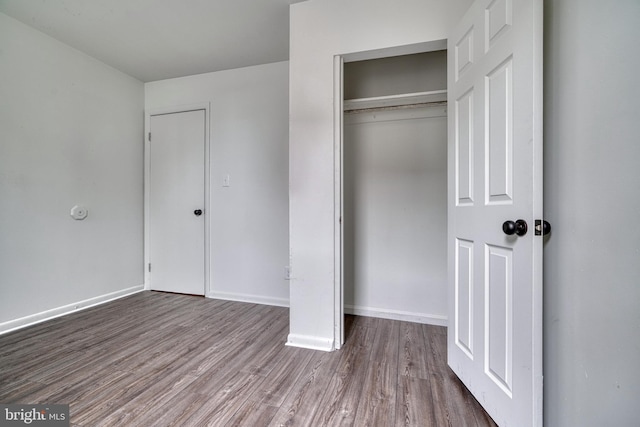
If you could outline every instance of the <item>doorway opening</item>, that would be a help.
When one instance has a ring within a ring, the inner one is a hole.
[[[432,43],[414,52],[379,52],[369,59],[361,54],[336,58],[336,77],[341,83],[336,90],[342,105],[336,111],[337,134],[336,159],[336,205],[338,270],[336,336],[336,349],[346,340],[344,328],[344,313],[441,325],[447,325],[447,57],[446,43]]]

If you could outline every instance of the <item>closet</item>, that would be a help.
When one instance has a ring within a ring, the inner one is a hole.
[[[343,237],[344,305],[345,313],[409,320],[425,323],[446,324],[447,308],[447,155],[446,50],[425,53],[344,63],[343,170]]]

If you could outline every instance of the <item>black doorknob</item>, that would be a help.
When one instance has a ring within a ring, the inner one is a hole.
[[[508,220],[503,223],[502,228],[503,232],[508,235],[512,235],[515,234],[516,229],[516,225],[514,221]]]
[[[503,232],[508,235],[512,235],[515,234],[519,236],[524,236],[528,230],[528,226],[525,220],[519,219],[515,221],[508,220],[503,223],[502,228]]]
[[[195,210],[194,211],[194,215],[198,216],[202,215],[202,211],[201,209],[197,209]]]

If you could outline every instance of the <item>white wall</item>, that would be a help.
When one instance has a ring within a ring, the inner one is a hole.
[[[141,288],[142,284],[143,236],[142,174],[143,90],[142,83],[0,13],[0,331],[8,329]],[[85,204],[90,214],[84,221],[75,221],[68,215],[74,204]]]
[[[210,103],[211,190],[210,199],[211,278],[207,295],[213,297],[288,306],[289,296],[288,282],[284,278],[284,267],[288,265],[288,110],[288,61],[270,64],[153,82],[145,84],[145,106],[147,110],[198,103]],[[223,176],[230,174],[230,187],[222,187]]]
[[[382,0],[357,0],[346,2],[338,0],[311,0],[291,6],[290,48],[290,251],[292,274],[290,297],[290,333],[288,341],[291,345],[330,349],[334,346],[334,281],[336,274],[334,267],[334,81],[334,56],[445,39],[454,17],[463,15],[471,0],[448,1],[444,0],[409,0],[401,3]]]
[[[344,296],[345,312],[373,316],[445,325],[447,316],[447,118],[444,106],[436,107],[359,113],[346,115],[344,129]]]
[[[608,3],[595,0],[545,0],[545,9],[545,216],[553,224],[553,234],[545,245],[544,274],[544,425],[550,427],[579,426],[636,426],[640,417],[640,225],[640,138],[638,128],[640,113],[640,85],[637,72],[640,66],[640,3],[636,0],[620,0]]]
[[[420,92],[442,90],[447,88],[447,49],[428,52],[344,63],[344,98],[349,99],[393,95]]]

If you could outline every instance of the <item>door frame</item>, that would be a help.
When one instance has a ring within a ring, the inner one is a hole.
[[[334,330],[332,349],[340,349],[345,340],[344,331],[344,272],[343,263],[344,253],[343,249],[344,237],[342,223],[343,213],[343,127],[344,63],[351,62],[428,52],[447,49],[447,39],[442,39],[421,43],[338,55],[334,56],[334,86],[333,90],[334,100],[334,227]]]
[[[205,138],[204,161],[204,234],[204,285],[203,293],[205,297],[209,297],[211,288],[210,279],[210,208],[211,204],[210,195],[210,171],[211,167],[210,154],[210,102],[186,104],[156,108],[145,110],[144,123],[144,217],[144,262],[143,266],[144,278],[144,290],[151,290],[149,267],[150,261],[150,199],[150,157],[149,144],[150,122],[151,116],[158,115],[180,113],[201,110],[205,111]]]

